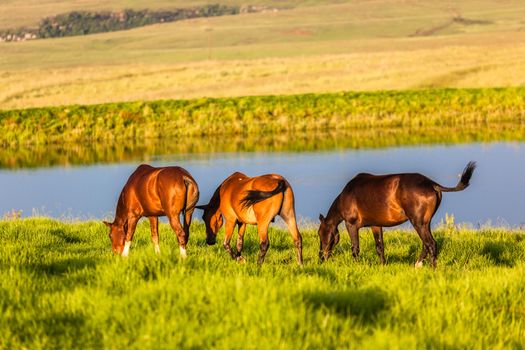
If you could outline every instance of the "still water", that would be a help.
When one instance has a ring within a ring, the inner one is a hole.
[[[443,201],[433,221],[434,225],[444,218],[445,213],[454,214],[456,222],[470,223],[476,226],[486,224],[510,226],[525,225],[525,143],[515,142],[477,143],[447,146],[425,146],[389,148],[378,150],[352,150],[299,153],[282,152],[262,153],[230,153],[162,156],[148,162],[155,166],[176,165],[184,167],[193,175],[201,189],[200,203],[206,203],[218,184],[234,171],[241,171],[250,176],[268,173],[279,173],[286,177],[293,187],[296,198],[296,209],[300,221],[315,221],[320,212],[325,214],[332,201],[351,178],[361,171],[377,174],[404,172],[420,172],[445,186],[453,186],[459,181],[459,175],[469,160],[476,160],[478,165],[471,182],[471,186],[462,192],[443,194]],[[0,170],[0,215],[12,210],[22,210],[22,216],[43,215],[61,218],[84,219],[112,218],[119,193],[127,178],[141,161],[130,163],[33,169],[27,170]]]

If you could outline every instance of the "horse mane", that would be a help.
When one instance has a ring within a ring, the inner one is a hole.
[[[220,204],[220,189],[222,185],[222,183],[221,183],[214,192],[208,204],[207,205],[209,209],[213,209],[214,210],[219,208]]]

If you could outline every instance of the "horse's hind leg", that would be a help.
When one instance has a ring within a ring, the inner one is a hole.
[[[291,212],[285,213],[281,212],[280,216],[282,217],[286,224],[294,242],[295,249],[296,249],[298,265],[303,265],[302,250],[302,237],[298,229],[295,216],[295,214],[292,210]]]
[[[270,244],[269,241],[268,236],[268,232],[269,222],[260,222],[257,226],[258,233],[260,241],[260,250],[258,260],[258,264],[261,265],[263,264],[265,257],[266,254]]]
[[[384,249],[383,236],[383,232],[382,227],[377,226],[373,226],[371,227],[375,242],[376,246],[376,250],[382,264],[385,264]]]
[[[418,233],[423,243],[423,248],[421,253],[415,265],[416,268],[422,267],[423,261],[426,257],[428,253],[430,253],[431,259],[431,264],[435,269],[437,265],[437,244],[431,233],[430,227],[430,223],[415,224],[413,223],[414,227]]]
[[[179,246],[180,254],[182,258],[186,258],[187,254],[186,249],[186,235],[184,230],[180,222],[180,218],[179,217],[180,213],[171,213],[168,217],[171,226],[175,233],[178,240]]]
[[[245,230],[246,230],[246,224],[238,222],[238,234],[236,247],[237,249],[237,260],[241,262],[245,260],[241,255],[243,247]]]
[[[155,253],[160,254],[159,238],[158,231],[158,217],[154,216],[153,216],[148,217],[148,218],[150,222],[151,234],[151,238],[154,245]]]
[[[192,217],[194,210],[195,209],[191,209],[189,210],[185,210],[183,215],[184,221],[184,227],[183,227],[185,234],[185,242],[187,245],[189,238],[189,230],[191,225]]]
[[[292,237],[296,251],[298,264],[301,265],[303,264],[302,249],[302,237],[298,229],[296,220],[294,204],[294,198],[293,193],[290,187],[288,187],[284,195],[282,206],[281,210],[279,214],[285,222]]]

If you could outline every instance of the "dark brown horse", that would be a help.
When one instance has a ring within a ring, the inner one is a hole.
[[[359,254],[359,241],[358,230],[363,227],[371,227],[376,245],[376,250],[383,264],[385,263],[382,227],[389,227],[401,224],[409,220],[416,230],[423,243],[423,249],[415,265],[420,268],[424,259],[430,253],[432,266],[436,268],[437,250],[437,245],[432,235],[430,225],[431,220],[438,208],[442,198],[442,192],[450,192],[461,191],[468,186],[475,167],[475,162],[469,162],[463,172],[459,183],[453,188],[444,187],[418,173],[410,173],[383,175],[379,176],[363,173],[359,174],[350,181],[332,204],[325,219],[321,213],[319,218],[321,222],[318,233],[320,237],[320,249],[319,256],[321,261],[329,258],[332,250],[339,241],[340,236],[337,228],[340,222],[344,221],[352,243],[353,256],[357,258]]]
[[[206,227],[207,241],[208,245],[216,244],[216,236],[225,219],[225,239],[223,245],[232,258],[241,261],[245,259],[241,256],[243,246],[246,224],[256,224],[260,241],[260,250],[258,263],[262,264],[269,246],[268,231],[269,224],[274,221],[275,215],[280,215],[284,220],[293,238],[297,253],[298,264],[302,264],[302,238],[297,227],[294,204],[294,195],[290,184],[280,175],[272,174],[255,177],[248,177],[244,174],[237,172],[230,176],[218,187],[207,205],[196,207],[204,210],[203,217]],[[230,240],[236,225],[238,225],[237,254],[231,249]]]
[[[109,236],[112,242],[112,251],[127,257],[137,223],[141,217],[145,216],[149,218],[151,229],[152,240],[155,248],[155,252],[160,253],[158,233],[158,216],[167,216],[171,226],[175,232],[179,243],[181,257],[186,257],[186,246],[189,236],[189,229],[194,209],[199,197],[198,185],[190,174],[184,169],[180,167],[163,167],[157,168],[142,164],[131,175],[121,192],[117,205],[115,218],[113,223],[104,222],[110,229]],[[181,224],[179,216],[182,212],[184,220],[184,228]]]

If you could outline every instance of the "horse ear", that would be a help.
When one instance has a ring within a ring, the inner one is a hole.
[[[112,224],[112,223],[105,221],[102,222],[108,227],[111,228]]]
[[[325,219],[325,217],[321,214],[319,214],[319,219],[322,223]]]
[[[196,205],[195,208],[198,209],[204,210],[208,209],[209,206],[207,205]]]

